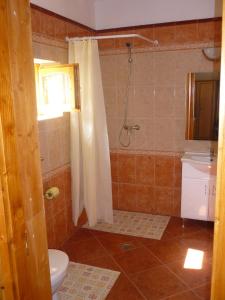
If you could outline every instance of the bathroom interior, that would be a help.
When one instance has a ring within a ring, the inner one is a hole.
[[[143,1],[143,7],[137,2],[104,0],[88,1],[49,1],[33,0],[28,8],[31,20],[33,82],[33,91],[36,96],[34,111],[37,130],[36,145],[32,133],[25,139],[31,150],[38,146],[34,169],[38,169],[37,181],[31,189],[40,191],[37,206],[26,203],[24,216],[29,220],[23,238],[28,259],[23,258],[23,251],[14,246],[13,250],[8,246],[8,253],[4,247],[8,245],[1,231],[1,249],[6,254],[14,251],[15,261],[8,264],[0,260],[6,275],[1,278],[1,290],[0,299],[29,299],[58,300],[105,299],[110,300],[131,299],[169,299],[173,300],[224,299],[215,282],[219,267],[213,249],[216,196],[217,169],[222,167],[217,164],[219,120],[220,81],[222,34],[222,1],[209,1],[205,4],[200,1],[172,1],[171,7],[160,9],[160,1]],[[32,285],[28,294],[19,276],[14,277],[13,273],[23,268],[23,262],[26,267],[26,280],[44,273],[39,285]],[[5,10],[14,9],[14,13],[24,17],[18,0],[10,0],[15,5]],[[15,235],[23,230],[18,211],[15,215]],[[40,236],[39,242],[31,241],[30,232],[36,232],[31,236]],[[25,162],[26,175],[29,179],[32,174]],[[24,188],[26,194],[32,202],[29,188]],[[15,117],[16,122],[22,122],[23,116]],[[27,149],[21,154],[24,163]],[[27,129],[21,125],[21,136]],[[29,210],[37,217],[32,219]],[[37,259],[37,253],[44,253]],[[151,221],[151,231],[147,226]],[[85,90],[91,86],[90,93]],[[6,200],[3,204],[8,210]],[[88,142],[83,136],[85,131]],[[9,292],[11,283],[14,288]]]

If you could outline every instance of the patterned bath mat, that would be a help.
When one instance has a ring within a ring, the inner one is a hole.
[[[107,296],[120,274],[120,272],[110,270],[91,266],[77,263],[70,262],[69,265],[67,275],[58,293],[59,300],[104,300]]]
[[[89,227],[87,223],[83,227],[95,230],[121,234],[147,238],[160,240],[168,224],[170,217],[166,216],[154,215],[142,213],[130,212],[114,210],[114,223],[110,224],[102,222],[98,222],[98,224],[93,227]]]

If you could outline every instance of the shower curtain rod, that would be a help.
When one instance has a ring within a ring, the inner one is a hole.
[[[145,37],[139,34],[123,34],[121,35],[117,35],[99,36],[94,36],[76,37],[72,38],[66,37],[66,40],[67,42],[72,41],[92,40],[109,39],[126,38],[139,38],[144,40],[148,42],[153,44],[154,46],[158,46],[158,40],[152,40]]]

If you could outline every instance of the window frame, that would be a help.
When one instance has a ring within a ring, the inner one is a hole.
[[[41,78],[48,74],[61,73],[68,74],[70,79],[70,83],[71,87],[69,103],[65,104],[62,110],[62,115],[64,111],[65,112],[76,110],[80,111],[81,107],[80,98],[80,87],[79,68],[79,64],[40,64],[34,63],[35,77],[36,89],[37,107],[38,119],[46,119],[58,117],[56,114],[56,116],[46,113],[50,107],[48,104],[44,103],[44,99],[42,96],[43,90],[41,93],[42,85]]]

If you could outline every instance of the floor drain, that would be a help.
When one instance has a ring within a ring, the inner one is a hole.
[[[129,243],[122,243],[121,245],[120,243],[120,248],[125,251],[126,251],[130,250],[134,248],[134,245]]]

